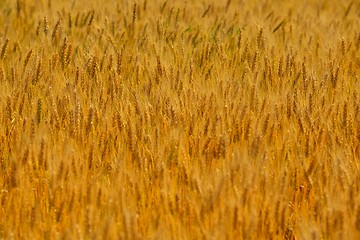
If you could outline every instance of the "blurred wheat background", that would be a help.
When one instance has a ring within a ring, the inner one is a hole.
[[[246,1],[237,0],[219,1],[166,0],[108,1],[2,0],[0,4],[0,239],[359,239],[360,232],[360,1],[282,1],[278,0]]]

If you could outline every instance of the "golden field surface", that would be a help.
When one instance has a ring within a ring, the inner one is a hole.
[[[164,0],[111,1],[89,0],[58,1],[52,0],[2,0],[0,4],[0,239],[360,239],[360,1],[296,1],[268,0],[254,1],[230,0],[226,1]]]

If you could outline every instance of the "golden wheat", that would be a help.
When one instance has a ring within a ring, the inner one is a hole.
[[[360,108],[359,99],[360,75],[360,3],[344,1],[212,1],[205,3],[194,1],[109,1],[91,0],[65,1],[3,0],[0,6],[0,239],[327,239],[356,239],[360,237]]]

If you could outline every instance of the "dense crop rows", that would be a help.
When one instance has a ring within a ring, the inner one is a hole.
[[[357,1],[243,1],[239,0],[217,1],[118,1],[82,0],[66,1],[0,0],[0,239],[300,239],[354,239],[360,236],[360,5]]]

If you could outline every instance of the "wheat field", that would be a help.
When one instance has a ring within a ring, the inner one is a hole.
[[[239,0],[217,1],[144,0],[128,1],[75,0],[71,1],[41,0],[1,0],[0,5],[0,239],[360,239],[360,1],[270,0],[248,1]]]

